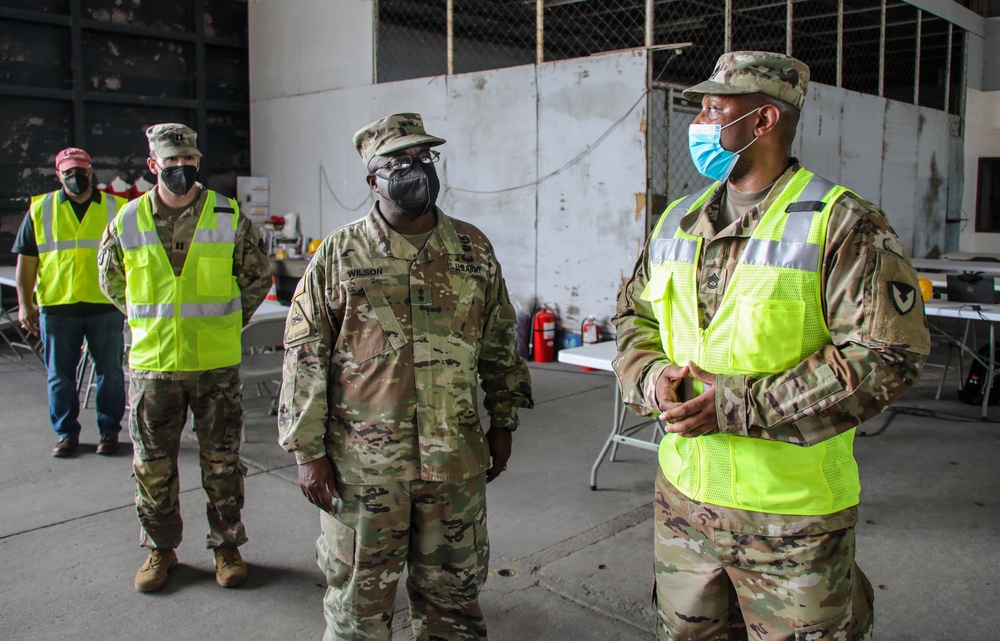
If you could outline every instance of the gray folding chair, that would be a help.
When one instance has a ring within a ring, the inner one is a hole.
[[[33,354],[44,364],[43,350],[41,340],[29,334],[22,328],[18,319],[18,309],[16,305],[12,307],[4,307],[0,300],[0,337],[19,359],[23,359],[22,350]],[[13,339],[9,337],[8,333],[13,334]]]
[[[240,366],[241,388],[245,390],[252,386],[256,388],[258,396],[269,396],[271,400],[268,414],[276,416],[281,386],[283,351],[282,343],[284,335],[285,318],[280,317],[252,320],[242,329],[242,346],[244,352]]]

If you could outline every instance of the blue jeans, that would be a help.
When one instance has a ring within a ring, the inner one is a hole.
[[[125,402],[124,376],[122,367],[124,346],[123,331],[124,315],[116,310],[108,313],[85,316],[65,316],[40,313],[40,327],[47,373],[49,412],[53,429],[60,438],[68,437],[79,438],[81,427],[78,420],[80,407],[79,394],[76,383],[76,372],[81,356],[83,341],[86,337],[89,352],[93,359],[96,376],[96,403],[98,427],[101,435],[116,435],[120,432]]]

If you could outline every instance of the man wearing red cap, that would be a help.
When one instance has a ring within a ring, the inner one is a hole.
[[[49,410],[52,427],[59,439],[52,451],[54,457],[71,457],[77,448],[81,430],[76,372],[85,338],[97,375],[96,409],[100,440],[96,449],[98,454],[111,455],[116,454],[124,409],[123,346],[123,316],[100,290],[97,272],[97,251],[102,233],[127,200],[99,192],[93,188],[91,159],[85,150],[67,147],[56,155],[55,166],[62,189],[33,197],[12,249],[18,256],[16,273],[20,322],[24,329],[42,339],[48,380]]]

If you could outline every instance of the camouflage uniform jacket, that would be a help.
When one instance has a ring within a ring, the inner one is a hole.
[[[515,346],[515,317],[497,259],[487,238],[475,227],[436,211],[437,225],[420,251],[389,227],[375,205],[366,217],[337,230],[323,241],[297,288],[286,327],[282,398],[279,410],[279,443],[302,463],[330,454],[342,483],[361,484],[412,480],[459,481],[480,474],[489,467],[489,452],[478,415],[477,378],[481,379],[492,427],[512,427],[518,424],[517,408],[532,407],[529,371]]]
[[[904,313],[893,303],[892,280],[911,285],[919,298],[918,280],[906,251],[884,215],[877,207],[848,191],[833,204],[822,262],[824,312],[832,343],[791,369],[758,379],[740,375],[717,375],[716,408],[719,432],[781,441],[804,446],[812,445],[846,431],[876,415],[904,394],[917,378],[931,343],[922,304],[916,303]],[[626,406],[642,416],[658,414],[654,392],[656,380],[668,362],[661,345],[658,326],[649,303],[638,298],[648,280],[649,270],[648,242],[620,296],[614,321],[618,334],[618,353],[614,361]],[[698,294],[702,328],[706,327],[714,315],[745,246],[762,215],[801,166],[795,159],[758,206],[717,234],[715,227],[726,185],[720,185],[699,210],[685,216],[680,223],[682,231],[705,238],[698,274]],[[856,523],[856,507],[823,517],[771,515],[696,503],[675,490],[672,503],[686,503],[692,519],[724,529],[773,536],[834,531]]]
[[[261,235],[255,224],[240,212],[236,231],[233,268],[240,289],[244,326],[248,321],[266,296],[271,286],[271,266]],[[149,198],[153,217],[158,235],[177,276],[182,271],[208,191],[199,183],[199,194],[195,201],[174,220],[161,213],[159,201],[152,190],[142,197]],[[121,311],[127,314],[127,296],[123,252],[120,240],[114,225],[109,225],[102,240],[98,256],[100,285],[102,290]],[[200,372],[158,372],[142,370],[132,370],[130,375],[141,378],[153,378],[177,380],[198,378]]]

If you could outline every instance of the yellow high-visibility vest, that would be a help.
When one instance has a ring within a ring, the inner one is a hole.
[[[36,295],[40,306],[62,305],[84,302],[91,303],[112,304],[99,288],[97,254],[104,229],[112,223],[118,211],[127,201],[122,198],[100,192],[97,202],[91,202],[82,220],[77,217],[70,201],[59,202],[59,190],[31,198],[30,212],[39,259]]]
[[[200,371],[237,365],[241,359],[242,306],[240,292],[233,270],[233,259],[239,210],[236,202],[207,190],[206,199],[180,276],[176,276],[156,230],[148,192],[125,206],[115,223],[123,251],[126,280],[127,314],[132,336],[129,364],[134,369],[157,371]]]
[[[703,239],[680,230],[680,219],[701,207],[715,186],[672,203],[661,217],[650,241],[650,279],[641,296],[653,306],[666,356],[679,366],[691,361],[710,373],[728,375],[743,374],[758,378],[794,367],[831,341],[822,307],[821,266],[828,220],[833,202],[847,190],[801,168],[765,213],[748,242],[712,321],[701,330],[698,306],[697,272]],[[860,492],[859,470],[853,455],[854,428],[809,448],[765,439],[723,434],[687,438],[668,433],[660,443],[658,457],[663,474],[678,490],[693,500],[753,511],[797,515],[826,515],[857,504]],[[701,393],[703,386],[696,380],[695,391]]]

